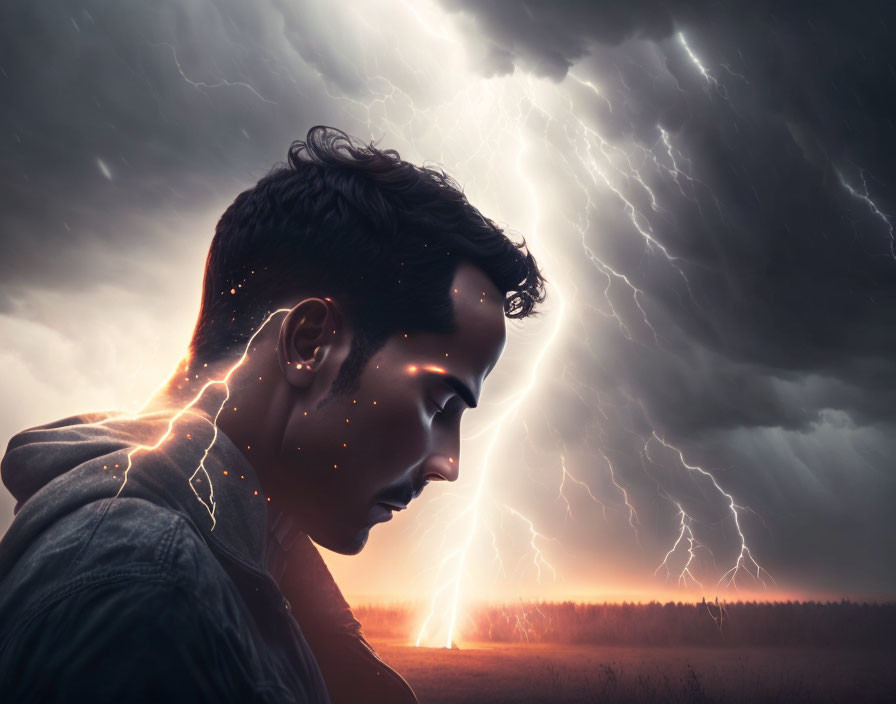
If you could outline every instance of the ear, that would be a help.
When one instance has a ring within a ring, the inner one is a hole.
[[[335,303],[330,298],[308,298],[295,305],[287,314],[281,324],[278,345],[278,357],[281,369],[288,383],[297,388],[308,389],[318,377],[334,346],[346,332],[343,328],[343,318],[340,314]]]

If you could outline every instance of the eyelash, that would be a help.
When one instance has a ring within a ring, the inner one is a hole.
[[[436,410],[435,415],[440,415],[445,413],[445,406],[440,406],[430,395],[429,399],[431,403]],[[447,407],[447,402],[446,405]]]

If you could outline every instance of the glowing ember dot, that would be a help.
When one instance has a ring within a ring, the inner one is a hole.
[[[251,450],[251,445],[247,445],[247,449]]]
[[[349,423],[350,422],[348,417],[347,419],[346,417],[346,423]]]
[[[344,448],[347,447],[347,443],[343,443],[343,446]]]
[[[119,468],[119,464],[116,464],[115,463],[114,468],[118,469],[116,468]]]
[[[413,374],[417,372],[417,367],[413,365],[412,365],[408,367],[408,372]]]
[[[262,377],[260,375],[258,378],[259,381],[262,381]]]
[[[455,288],[454,291],[454,293],[458,293],[458,289]]]
[[[378,404],[377,403],[374,399],[373,404],[374,405]]]
[[[334,464],[333,467],[335,469],[337,469],[337,464]]]
[[[244,480],[245,478],[245,476],[244,475],[240,475],[240,478]]]
[[[229,471],[225,470],[223,471],[223,475],[227,476]]]
[[[303,368],[303,364],[301,363],[297,363],[296,366],[297,369],[301,369]]]
[[[104,470],[108,469],[108,468],[105,464],[103,467]]]
[[[404,333],[404,338],[407,338],[408,336],[408,334],[406,333]]]
[[[254,495],[256,496],[258,495],[258,491],[256,490],[254,490]]]
[[[187,439],[192,439],[192,437],[190,433],[187,433],[186,436]]]
[[[271,498],[269,497],[267,497],[267,501],[270,502],[271,500]]]
[[[306,410],[304,413],[304,416],[307,416],[308,414],[308,413]]]
[[[454,463],[454,459],[453,457],[449,457],[449,463],[453,464]]]
[[[237,407],[233,407],[233,410],[234,412],[237,411]]]
[[[230,290],[231,295],[235,295],[236,291],[235,287]]]
[[[203,367],[207,367],[208,366],[206,362],[205,364],[204,362]]]
[[[357,402],[357,400],[355,399],[353,399],[353,404],[356,404]]]

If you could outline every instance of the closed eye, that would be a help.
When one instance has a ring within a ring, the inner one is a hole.
[[[436,387],[435,392],[429,394],[429,400],[434,416],[440,416],[451,417],[460,415],[466,406],[459,396],[451,388],[446,385],[441,384]]]
[[[433,408],[436,415],[445,413],[445,406],[441,405],[431,396],[429,396],[430,403]]]
[[[457,395],[468,408],[475,408],[477,403],[475,398],[469,387],[454,375],[427,371],[427,381],[445,387],[447,391]]]

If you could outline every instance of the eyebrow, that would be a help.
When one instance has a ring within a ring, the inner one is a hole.
[[[468,386],[457,377],[453,375],[431,371],[425,372],[429,378],[436,380],[449,386],[465,403],[470,408],[477,408],[477,402],[473,393]]]

